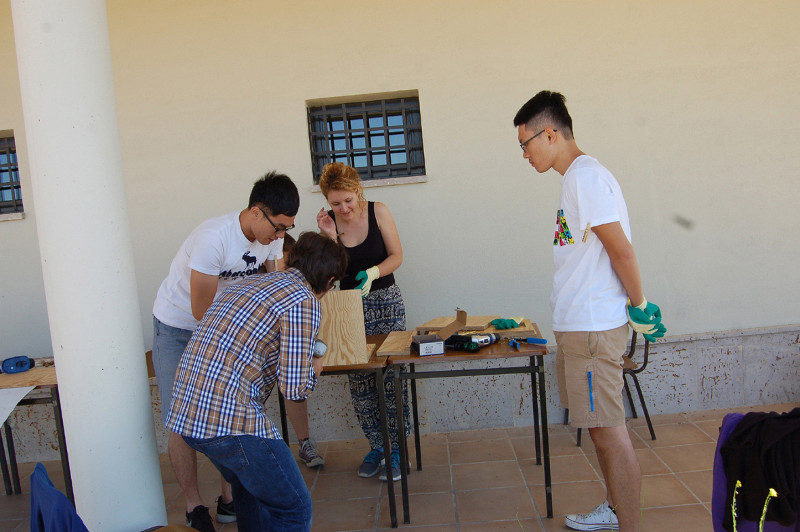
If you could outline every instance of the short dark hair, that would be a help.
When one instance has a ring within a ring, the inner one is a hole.
[[[561,130],[566,139],[571,139],[573,135],[572,119],[567,109],[565,96],[561,93],[544,90],[538,93],[524,104],[517,113],[514,119],[514,126],[531,125],[528,129],[542,129],[548,121],[556,129]]]
[[[313,292],[323,294],[330,289],[330,281],[332,277],[336,280],[340,280],[345,276],[348,260],[348,256],[344,246],[325,235],[315,232],[308,231],[302,233],[289,251],[286,263],[287,267],[298,269],[309,283]]]
[[[299,209],[299,194],[295,185],[287,175],[271,171],[255,182],[250,195],[248,209],[254,206],[260,206],[266,208],[271,215],[278,215],[295,216]]]

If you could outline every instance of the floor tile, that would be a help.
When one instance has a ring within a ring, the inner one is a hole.
[[[377,477],[369,478],[363,478],[359,477],[353,472],[348,472],[344,473],[336,473],[320,475],[311,493],[313,501],[324,500],[333,500],[363,498],[377,498],[381,487],[382,482]]]
[[[699,499],[688,489],[683,484],[675,475],[660,475],[646,476],[642,478],[641,497],[643,508],[648,508],[664,506],[674,506],[700,503]]]
[[[518,488],[506,488],[479,490],[459,492],[455,494],[457,511],[459,522],[471,522],[528,519],[538,517],[528,489],[522,487]]]
[[[525,485],[519,463],[515,461],[501,461],[466,464],[456,464],[452,465],[453,488],[457,491],[495,488],[521,486]]]
[[[699,471],[680,473],[676,475],[702,503],[710,504],[712,495],[713,477],[713,470],[707,470],[705,471]]]
[[[335,532],[347,530],[374,530],[378,500],[375,498],[368,499],[337,500],[329,501],[317,501],[313,503],[314,509],[314,517],[312,523],[312,532]]]
[[[415,494],[446,492],[451,492],[453,488],[451,476],[451,466],[447,465],[434,465],[424,467],[421,472],[413,468],[407,478],[409,494]],[[381,482],[381,492],[384,496],[387,495],[387,482]],[[394,482],[396,495],[400,493],[401,487],[399,482]]]
[[[653,453],[659,457],[669,467],[672,472],[679,472],[705,470],[709,470],[712,468],[716,446],[714,442],[664,447],[658,447],[653,449]]]
[[[450,451],[451,463],[455,464],[462,463],[470,463],[503,460],[513,460],[516,458],[509,438],[485,441],[478,441],[456,442],[450,444]]]
[[[424,525],[429,526],[455,524],[456,519],[452,493],[434,493],[430,494],[409,494],[410,524],[413,526]],[[390,526],[389,498],[385,497],[381,499],[379,523],[380,528]],[[398,523],[403,524],[402,499],[399,494],[395,498],[398,511]]]
[[[551,467],[551,482],[556,483],[600,480],[600,477],[597,472],[592,466],[587,458],[583,455],[576,456],[559,456],[551,457],[550,463]],[[536,465],[535,460],[524,460],[520,462],[522,472],[526,482],[530,485],[544,485],[544,465]]]
[[[640,529],[652,532],[672,532],[676,531],[687,532],[707,532],[713,529],[710,512],[701,504],[663,508],[643,509]]]
[[[552,491],[553,516],[562,516],[561,522],[563,523],[563,516],[568,513],[585,512],[589,511],[606,498],[606,489],[601,481],[588,481],[586,482],[578,482],[553,484]],[[545,486],[530,486],[538,513],[543,517],[546,516],[546,501]]]
[[[485,441],[497,439],[505,439],[509,437],[505,428],[498,428],[496,429],[474,430],[469,430],[453,432],[448,433],[448,441],[452,443],[453,442]]]
[[[716,441],[691,423],[682,423],[680,424],[660,425],[656,433],[657,441],[650,440],[647,427],[635,427],[634,430],[651,448],[657,448],[680,444],[688,444],[710,442]]]
[[[30,519],[6,519],[5,516],[0,520],[0,532],[21,532],[29,530],[30,523]]]
[[[538,519],[518,519],[509,521],[496,521],[481,523],[463,523],[459,524],[459,532],[479,532],[502,531],[531,532],[543,532],[543,529]]]

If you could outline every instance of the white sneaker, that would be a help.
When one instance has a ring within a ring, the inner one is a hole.
[[[571,529],[584,531],[607,530],[619,530],[618,518],[609,506],[607,501],[605,501],[587,514],[569,514],[565,516],[565,525]]]

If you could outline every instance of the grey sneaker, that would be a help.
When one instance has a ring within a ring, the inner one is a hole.
[[[187,526],[202,532],[216,532],[213,522],[210,515],[208,507],[200,505],[194,508],[191,513],[186,513]]]
[[[399,450],[392,450],[391,455],[391,468],[392,480],[396,481],[401,479],[400,460]],[[379,479],[383,481],[387,481],[387,473],[388,467],[383,467]]]
[[[308,438],[301,441],[300,444],[299,456],[308,468],[318,467],[324,465],[324,460],[318,453],[315,444]]]
[[[565,525],[571,529],[584,531],[607,530],[619,530],[618,518],[606,501],[605,501],[587,514],[569,514],[565,516]]]
[[[216,521],[222,524],[236,522],[235,503],[232,499],[229,503],[224,503],[221,496],[216,499],[217,504]]]
[[[359,477],[368,478],[374,476],[379,472],[384,461],[383,458],[383,449],[371,449],[364,458],[358,470]]]

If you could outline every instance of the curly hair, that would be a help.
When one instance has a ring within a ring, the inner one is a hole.
[[[343,163],[337,162],[325,164],[319,181],[319,185],[323,195],[327,198],[329,190],[334,190],[345,191],[355,193],[360,202],[366,201],[362,184],[356,169]]]

